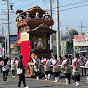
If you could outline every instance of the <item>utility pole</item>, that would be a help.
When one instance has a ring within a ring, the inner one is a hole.
[[[4,28],[2,24],[2,36],[4,36]]]
[[[82,26],[83,28],[82,24],[82,20],[81,23],[81,36],[82,34]]]
[[[52,0],[49,0],[49,13],[51,16],[52,18]],[[54,49],[53,48],[53,42],[52,35],[50,35],[50,50]],[[50,28],[52,29],[52,25]],[[52,56],[52,53],[51,54]]]
[[[60,35],[59,22],[60,22],[59,19],[59,0],[56,0],[56,27],[57,33],[56,37],[57,41],[57,57],[58,59],[61,54],[61,50],[60,47],[61,49],[60,44]]]
[[[9,0],[7,0],[7,9],[8,21],[8,31],[7,44],[7,54],[10,55],[10,30],[9,17]]]

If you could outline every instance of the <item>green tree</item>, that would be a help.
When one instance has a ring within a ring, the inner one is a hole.
[[[74,35],[78,35],[78,31],[74,29],[73,29],[69,31],[70,42],[72,42],[74,38]]]
[[[20,54],[21,50],[21,45],[19,46],[17,46],[17,42],[15,42],[14,45],[14,50]]]

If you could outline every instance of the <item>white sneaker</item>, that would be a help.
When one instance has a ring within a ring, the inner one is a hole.
[[[85,82],[88,83],[88,81]]]
[[[58,82],[58,78],[56,77],[55,76],[55,81],[53,82]]]
[[[39,77],[37,75],[36,79],[39,80]]]
[[[25,88],[29,88],[29,86],[25,86],[27,87],[23,87]]]
[[[13,77],[15,77],[14,75]]]
[[[67,86],[69,83],[66,83]]]
[[[76,80],[76,85],[74,86],[79,86],[79,82],[77,81]]]
[[[44,80],[49,80],[47,78]]]
[[[66,82],[66,85],[70,84],[69,83],[68,78],[65,78]]]
[[[4,83],[6,82],[5,80]]]

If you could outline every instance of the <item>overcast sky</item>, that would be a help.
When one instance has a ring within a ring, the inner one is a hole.
[[[82,20],[83,28],[83,32],[88,32],[88,19],[87,21],[88,17],[88,0],[59,0],[60,4],[59,2],[60,6],[60,15],[61,29],[64,34],[66,32],[66,28],[68,24],[68,30],[72,29],[76,29],[76,30],[80,32],[78,33],[82,32],[79,30],[81,30],[80,25],[81,27],[81,22]],[[21,9],[25,11],[30,8],[36,6],[36,5],[42,8],[43,9],[48,11],[49,7],[49,0],[44,0],[46,1],[40,0],[10,0],[10,3],[14,3],[13,5],[13,9],[14,9],[10,14],[10,23],[11,21],[10,28],[11,34],[16,34],[17,32],[16,22],[15,19],[16,19],[16,15],[15,13],[17,9]],[[0,15],[0,19],[7,19],[7,15],[1,15],[2,14],[6,12],[6,5],[1,5],[7,2],[6,1],[2,1],[0,0]],[[54,23],[53,29],[56,30],[56,3],[54,0],[53,5],[53,16],[55,24]],[[1,23],[7,23],[7,21],[0,20],[0,36],[2,33],[2,27]],[[7,35],[7,25],[5,24],[3,24],[4,31],[4,35]],[[65,10],[68,9],[70,10]],[[63,6],[65,7],[62,7]],[[72,9],[69,9],[70,8]]]

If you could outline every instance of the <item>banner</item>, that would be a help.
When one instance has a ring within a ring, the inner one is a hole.
[[[85,35],[75,35],[74,38],[75,41],[85,41]]]
[[[20,43],[20,29],[18,29],[17,41],[17,44],[19,47]]]
[[[21,44],[21,53],[23,56],[23,62],[24,66],[28,66],[28,63],[30,51],[30,46],[29,48],[30,44],[29,40],[27,41],[22,41]],[[25,67],[25,69],[28,69],[28,67]]]
[[[67,41],[62,41],[61,44],[61,56],[67,55],[66,54],[67,50]]]
[[[73,41],[73,45],[76,46],[88,46],[88,36],[86,35],[75,35]]]
[[[76,46],[88,46],[88,41],[74,41],[73,39],[73,45]]]
[[[26,32],[21,32],[21,34],[20,38],[21,36],[20,41],[23,42],[21,41],[25,41],[29,40],[29,34]]]

